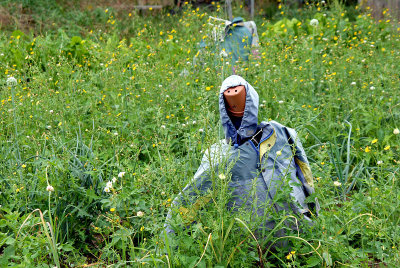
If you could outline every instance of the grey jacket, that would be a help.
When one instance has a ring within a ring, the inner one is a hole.
[[[313,179],[307,158],[295,130],[284,126],[274,121],[258,123],[258,105],[259,100],[257,92],[241,76],[233,75],[225,80],[221,87],[219,97],[219,106],[221,122],[225,132],[225,139],[213,145],[205,152],[200,166],[192,179],[173,201],[167,219],[165,226],[167,233],[174,233],[170,223],[175,211],[179,213],[187,224],[196,220],[197,212],[203,208],[213,197],[209,194],[213,186],[213,174],[217,174],[214,178],[220,174],[222,170],[229,171],[230,176],[220,175],[224,178],[229,179],[229,188],[231,193],[227,208],[231,210],[243,209],[250,210],[261,221],[257,229],[263,228],[272,229],[275,223],[268,218],[271,209],[278,210],[286,209],[289,213],[303,214],[305,218],[310,220],[311,215],[316,215],[319,209],[319,202],[315,199],[310,203],[306,203],[306,198],[314,192],[313,185]],[[244,115],[240,126],[237,131],[226,111],[223,93],[226,89],[238,85],[244,85],[246,89],[246,102]],[[282,206],[275,205],[275,197],[284,180],[289,182],[292,198],[287,198],[287,202]],[[253,138],[258,133],[258,139]]]

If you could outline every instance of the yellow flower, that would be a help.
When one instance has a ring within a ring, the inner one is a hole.
[[[378,140],[379,139],[375,139],[371,141],[371,144],[373,144],[377,142]]]
[[[387,145],[384,149],[385,151],[386,149],[386,151],[390,149],[390,145]]]
[[[111,208],[110,211],[113,212],[115,211],[115,208]]]
[[[368,145],[365,149],[365,153],[366,151],[367,153],[371,151]]]

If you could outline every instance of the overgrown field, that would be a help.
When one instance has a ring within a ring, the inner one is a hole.
[[[270,21],[261,13],[255,18],[260,39],[259,56],[237,70],[260,94],[259,121],[275,120],[298,131],[311,164],[321,210],[312,227],[302,226],[302,232],[286,232],[289,248],[269,247],[277,241],[273,234],[264,241],[255,240],[251,234],[254,230],[244,215],[227,213],[223,208],[227,195],[221,195],[203,211],[204,220],[177,234],[178,246],[166,246],[163,226],[170,203],[195,173],[205,149],[224,136],[219,122],[218,101],[219,85],[232,71],[226,58],[221,57],[217,46],[210,37],[209,15],[225,17],[222,8],[216,2],[213,9],[194,9],[187,5],[177,14],[159,13],[155,16],[139,16],[135,11],[96,7],[84,11],[68,10],[39,13],[46,20],[29,33],[9,28],[0,35],[0,266],[37,267],[76,267],[91,264],[95,267],[143,266],[178,267],[248,267],[260,265],[267,267],[342,267],[397,267],[400,263],[400,134],[400,29],[393,26],[389,13],[385,11],[384,20],[378,22],[372,19],[368,10],[346,9],[340,5],[305,5],[300,11],[281,5]],[[202,40],[208,45],[198,54],[199,44]],[[318,19],[318,25],[310,25],[310,19]],[[238,9],[235,14],[248,16]]]

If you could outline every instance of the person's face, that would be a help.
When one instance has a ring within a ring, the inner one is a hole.
[[[224,93],[223,92],[226,103],[228,112],[232,115],[236,117],[242,117],[245,109],[246,93],[245,87],[242,85],[237,85],[239,86],[228,88]]]

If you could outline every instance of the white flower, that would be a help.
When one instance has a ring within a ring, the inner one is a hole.
[[[118,175],[119,178],[122,178],[124,176],[126,172],[120,172]]]
[[[117,182],[117,178],[115,177],[112,178],[112,183],[116,183]]]
[[[106,184],[106,188],[112,188],[112,186],[113,186],[111,181],[108,181]]]
[[[351,85],[356,85],[356,82],[352,82]]]
[[[192,123],[192,124],[196,124],[196,123],[195,119]]]
[[[218,178],[219,177],[222,181],[223,180],[227,177],[223,174],[219,174]]]
[[[52,110],[50,110],[49,113],[53,114],[54,111]]]
[[[17,81],[14,77],[10,76],[7,80],[7,86],[12,87],[10,86],[15,86],[17,83]]]
[[[342,185],[339,181],[334,181],[333,185],[334,183],[334,186],[339,187]]]
[[[227,57],[228,55],[225,50],[221,50],[220,55],[222,57]]]
[[[46,190],[46,191],[50,192],[54,192],[54,190],[53,186],[49,185],[47,185]]]
[[[163,192],[162,190],[161,195],[164,196],[165,194],[164,190]]]
[[[317,27],[319,25],[319,21],[317,19],[313,19],[310,21],[310,25],[314,27]]]
[[[109,187],[105,187],[104,190],[104,192],[109,193],[110,192],[110,188]]]
[[[199,132],[202,133],[204,132],[204,129],[200,128],[202,129],[199,129]]]
[[[185,127],[187,125],[184,123],[182,123],[182,127]]]
[[[383,164],[383,161],[379,160],[378,162],[377,160],[377,165],[379,165]]]
[[[144,216],[144,212],[140,211],[137,212],[137,217],[143,217]]]
[[[165,125],[161,125],[161,128],[164,129],[167,127]]]
[[[374,90],[375,88],[376,87],[372,86],[371,85],[370,90]]]
[[[285,101],[281,100],[277,103],[281,104],[284,103],[284,102]]]
[[[280,150],[281,151],[277,151],[276,155],[279,156],[283,155],[282,154],[282,151]]]
[[[113,134],[114,136],[118,136],[118,132],[114,132]]]
[[[393,131],[394,136],[395,135],[398,135],[400,132],[400,130],[397,128],[396,127]]]

